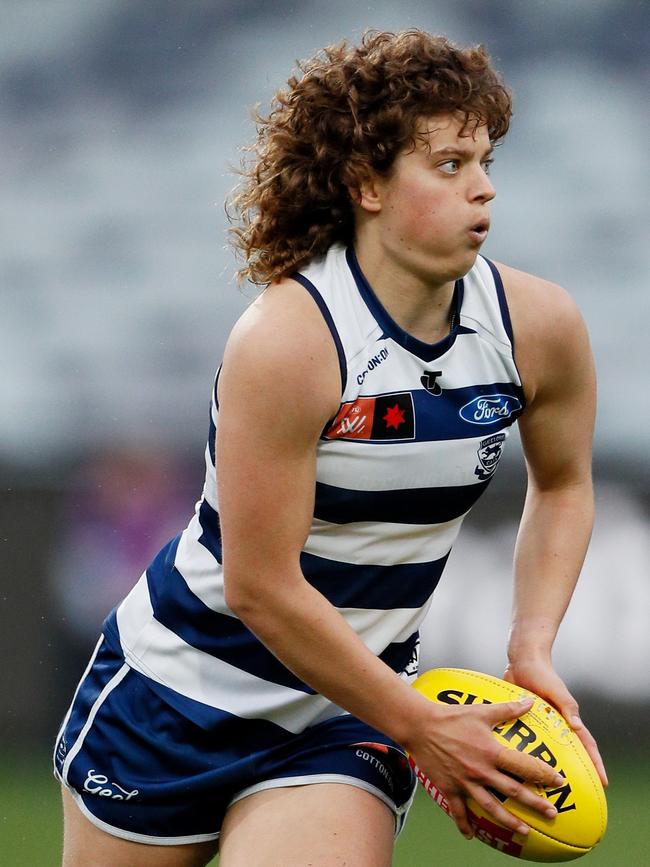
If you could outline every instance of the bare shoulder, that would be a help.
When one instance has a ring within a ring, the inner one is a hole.
[[[531,329],[539,334],[545,327],[553,334],[575,326],[583,321],[577,305],[569,293],[560,285],[498,262],[497,267],[502,278],[511,314],[519,327],[517,331]]]
[[[219,402],[235,391],[254,401],[255,408],[263,412],[265,403],[282,400],[288,414],[294,409],[324,422],[337,411],[341,394],[341,380],[338,356],[332,335],[324,318],[310,294],[297,282],[288,278],[267,287],[242,315],[235,325],[227,342],[219,384]],[[290,396],[291,405],[285,405]]]
[[[503,282],[513,327],[517,362],[528,398],[532,398],[548,378],[554,377],[558,370],[567,371],[567,366],[574,368],[591,364],[591,354],[586,326],[580,310],[571,295],[560,285],[500,263],[496,263]]]

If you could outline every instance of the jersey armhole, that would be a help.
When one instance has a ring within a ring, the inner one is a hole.
[[[341,397],[345,391],[347,380],[347,364],[343,345],[339,334],[330,311],[320,293],[310,280],[300,273],[290,274],[290,278],[301,284],[309,293],[316,303],[330,331],[337,351],[341,381]]]
[[[484,256],[482,257],[489,267],[493,278],[503,326],[510,342],[512,357],[521,384],[522,396],[524,391],[524,385],[522,376],[517,363],[515,351],[515,338],[505,290],[501,276],[496,266],[491,260]],[[524,408],[526,404],[525,398],[522,401]]]
[[[493,262],[486,257],[482,257],[488,265],[491,271],[494,280],[501,317],[504,328],[511,344],[514,358],[515,342],[511,319],[504,287],[500,273]]]

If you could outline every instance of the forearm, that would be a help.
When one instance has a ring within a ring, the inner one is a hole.
[[[238,598],[233,610],[281,662],[316,691],[403,745],[408,746],[409,734],[417,716],[427,713],[429,703],[369,650],[332,604],[308,583],[300,572],[288,578],[285,572],[282,583],[274,575],[259,584],[274,587],[272,592],[249,593]]]
[[[560,624],[570,601],[586,554],[593,523],[593,492],[590,478],[575,484],[543,490],[530,485],[515,547],[515,573],[512,623],[508,651],[510,661],[523,657],[550,658],[551,649]]]

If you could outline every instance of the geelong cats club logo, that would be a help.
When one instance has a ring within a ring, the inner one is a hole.
[[[474,473],[482,480],[490,479],[495,471],[502,454],[504,443],[506,436],[504,433],[499,433],[485,439],[480,442],[477,452],[479,463],[476,467]]]

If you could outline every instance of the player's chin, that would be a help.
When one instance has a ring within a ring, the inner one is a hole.
[[[465,276],[473,267],[477,259],[479,252],[479,248],[475,247],[461,249],[455,257],[453,263],[450,263],[450,277],[453,279],[459,279]]]

